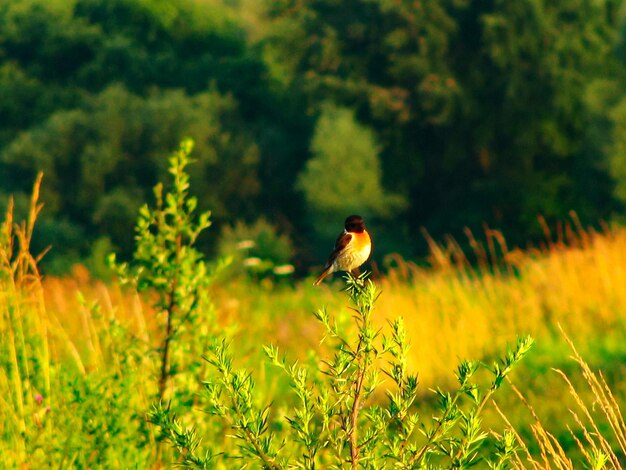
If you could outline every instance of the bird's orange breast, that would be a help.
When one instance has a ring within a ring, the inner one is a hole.
[[[369,235],[366,231],[361,232],[351,232],[352,238],[348,244],[337,256],[333,264],[334,271],[350,271],[359,267],[369,258],[371,251],[371,241]]]
[[[371,240],[369,235],[367,231],[364,231],[359,233],[355,232],[353,234],[354,239],[352,243],[354,243],[354,249],[358,251],[367,250],[371,250]]]

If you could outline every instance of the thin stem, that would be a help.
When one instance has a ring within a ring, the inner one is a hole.
[[[454,398],[448,407],[446,411],[440,419],[434,431],[426,444],[422,448],[419,453],[415,454],[409,461],[409,468],[412,468],[415,463],[420,463],[424,457],[427,451],[438,438],[444,423],[447,419],[449,414],[452,410],[458,398],[456,394]]]
[[[161,372],[159,382],[159,399],[163,400],[166,387],[169,375],[169,365],[170,345],[172,337],[172,322],[174,310],[174,295],[173,292],[170,296],[169,304],[166,310],[167,319],[166,332],[162,353]]]
[[[265,467],[274,470],[282,470],[281,466],[275,462],[270,457],[266,455],[262,448],[258,444],[256,436],[251,432],[248,426],[242,426],[243,429],[248,441],[254,448],[257,454],[263,462]],[[245,416],[235,398],[231,398],[234,409],[240,421],[245,421]],[[237,395],[237,392],[230,382],[227,377],[226,382],[225,382],[229,391],[230,396],[233,397]]]
[[[180,257],[182,241],[182,237],[179,233],[176,238],[176,257],[175,274],[173,277],[169,294],[169,299],[166,311],[167,320],[166,321],[166,333],[163,346],[161,368],[161,372],[159,382],[159,399],[163,401],[170,371],[169,362],[170,364],[170,344],[173,337],[173,330],[174,314],[176,310],[176,291],[178,284],[178,268],[180,264]]]
[[[358,416],[360,405],[362,386],[365,374],[366,366],[364,365],[363,367],[359,366],[359,373],[355,387],[355,394],[350,416],[350,429],[349,436],[352,468],[355,469],[358,467],[359,454],[358,437]]]
[[[258,455],[264,463],[265,467],[274,470],[282,470],[282,467],[275,462],[268,456],[266,455],[258,444],[257,440],[253,433],[245,426],[244,431],[249,441],[253,446]]]
[[[495,392],[496,388],[492,386],[485,395],[477,407],[475,412],[475,416],[479,415],[487,402],[490,398]],[[463,438],[455,455],[453,461],[458,461],[460,458],[464,450],[464,446],[466,445],[468,438],[467,433]]]

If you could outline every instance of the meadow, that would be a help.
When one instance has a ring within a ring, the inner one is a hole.
[[[626,429],[620,408],[625,400],[626,341],[626,0],[601,0],[509,2],[350,0],[0,0],[0,469],[234,468],[305,469],[618,468],[626,467]],[[312,284],[346,215],[361,214],[374,240],[373,257],[362,274],[335,275],[316,288]]]
[[[166,322],[156,300],[158,288],[136,290],[115,280],[106,283],[91,278],[87,270],[77,265],[71,276],[56,278],[41,276],[29,247],[39,209],[36,184],[29,220],[15,223],[9,206],[2,233],[0,384],[0,460],[6,468],[167,468],[176,463],[187,467],[238,468],[247,463],[254,468],[286,468],[291,458],[307,468],[357,467],[339,448],[336,461],[326,455],[322,445],[317,455],[305,456],[307,431],[289,438],[289,428],[308,412],[297,407],[302,395],[324,397],[322,371],[330,375],[338,349],[323,339],[335,330],[346,346],[358,336],[357,354],[368,337],[384,334],[399,346],[391,361],[404,375],[394,383],[393,371],[360,403],[369,411],[385,403],[398,387],[405,392],[404,413],[393,432],[404,431],[403,417],[414,416],[424,433],[410,431],[408,441],[434,455],[429,465],[463,469],[472,462],[484,468],[562,468],[621,468],[626,462],[626,429],[619,407],[626,397],[626,288],[626,228],[606,226],[602,232],[582,228],[575,217],[552,234],[546,226],[546,244],[534,249],[509,249],[500,232],[488,230],[479,237],[467,232],[468,253],[453,239],[438,242],[423,234],[431,249],[428,263],[420,265],[390,255],[371,278],[379,296],[351,306],[339,276],[318,288],[308,279],[297,282],[222,276],[206,269],[213,282],[201,286],[207,297],[172,336],[171,367],[165,391],[159,392],[162,347]],[[501,386],[492,396],[487,373],[511,345],[530,334],[535,344],[512,370],[502,374]],[[476,374],[477,388],[458,388],[464,359],[480,361],[487,366]],[[472,395],[473,390],[489,390],[479,407],[446,408],[445,398]],[[470,442],[467,462],[442,460],[448,447]],[[266,452],[253,446],[244,432],[259,419],[259,443],[267,443]],[[411,458],[396,461],[399,468],[419,468],[427,463],[417,450]],[[456,427],[458,434],[432,436],[441,421]],[[310,368],[308,387],[298,387],[300,364]],[[249,407],[240,416],[222,401],[226,398]],[[375,459],[391,458],[382,454],[360,462],[362,468],[381,468]],[[215,368],[227,384],[241,387],[215,389]],[[368,363],[374,370],[382,361],[374,347]],[[397,339],[397,317],[402,317],[406,339]],[[414,374],[420,380],[417,389],[402,389]],[[231,350],[221,351],[214,338],[226,338]],[[325,446],[341,445],[339,435],[329,438]],[[359,324],[360,309],[374,307]],[[374,426],[377,419],[369,417],[360,426]],[[481,432],[468,438],[472,424]],[[361,443],[361,456],[366,455],[369,444]],[[482,412],[480,420],[472,421],[473,411]],[[280,443],[262,440],[269,434]],[[315,414],[307,425],[315,428]],[[386,434],[372,431],[377,440]]]

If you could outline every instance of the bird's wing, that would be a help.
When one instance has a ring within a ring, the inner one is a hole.
[[[335,243],[335,247],[328,260],[327,265],[328,266],[332,265],[337,256],[350,242],[352,240],[353,234],[345,231],[340,234]]]

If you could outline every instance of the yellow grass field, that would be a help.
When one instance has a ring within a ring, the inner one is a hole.
[[[521,335],[529,334],[539,341],[555,334],[559,323],[575,342],[585,343],[591,338],[600,337],[607,341],[624,339],[626,316],[626,229],[619,228],[603,234],[571,232],[567,242],[554,243],[542,250],[502,252],[502,244],[498,245],[497,264],[492,261],[486,247],[476,246],[484,261],[473,269],[456,244],[438,245],[431,241],[431,267],[421,267],[390,256],[390,274],[375,280],[384,291],[377,304],[377,321],[383,326],[387,321],[401,315],[405,320],[411,341],[411,367],[419,371],[422,381],[429,384],[452,371],[460,358],[486,357]],[[310,312],[323,306],[345,310],[345,299],[338,295],[339,284],[328,284],[316,289],[305,281],[295,286],[251,285],[246,283],[215,286],[213,293],[220,321],[224,326],[235,324],[246,334],[261,334],[259,340],[278,343],[296,353],[319,342],[319,327]],[[114,316],[147,341],[159,334],[158,318],[136,294],[124,292],[117,286],[91,280],[86,270],[77,266],[72,277],[45,279],[43,283],[46,310],[54,314],[55,321],[81,350],[88,342],[89,332],[85,318],[75,312],[85,312],[79,301],[78,292],[89,302],[98,301],[104,316]],[[495,233],[493,243],[503,243],[500,235]]]
[[[572,353],[559,330],[559,324],[590,363],[605,370],[618,402],[626,398],[626,386],[622,379],[626,366],[621,358],[626,357],[626,228],[616,228],[599,233],[570,229],[559,240],[534,251],[508,250],[501,234],[489,231],[483,243],[469,237],[473,249],[472,264],[453,239],[439,245],[428,238],[431,250],[430,266],[422,267],[390,256],[387,275],[374,277],[383,292],[376,306],[375,321],[383,330],[390,319],[403,316],[411,345],[408,369],[418,373],[424,398],[430,388],[452,386],[455,379],[452,373],[461,358],[490,359],[521,335],[531,334],[539,347],[531,353],[530,364],[513,379],[523,394],[538,403],[547,429],[553,420],[571,418],[568,408],[575,405],[562,378],[549,367],[562,367]],[[60,405],[64,402],[60,370],[70,370],[81,376],[125,370],[114,324],[146,351],[157,349],[162,337],[162,318],[148,306],[149,300],[116,285],[93,280],[85,269],[77,266],[69,278],[38,278],[26,258],[17,260],[5,265],[5,275],[2,279],[2,330],[7,338],[5,354],[10,360],[0,374],[2,429],[7,444],[3,454],[11,461],[29,460],[28,442],[5,436],[32,428],[45,431],[50,414],[72,411]],[[267,370],[267,360],[261,356],[262,344],[275,344],[291,358],[305,359],[310,352],[318,350],[323,331],[311,312],[323,306],[348,322],[351,315],[337,280],[314,288],[308,280],[294,284],[253,283],[243,280],[229,283],[217,283],[211,288],[220,329],[237,331],[233,339],[244,364],[256,371],[258,384],[270,393],[279,393],[281,385]],[[148,409],[156,383],[154,363],[147,355],[131,363],[135,396],[132,406]],[[517,428],[520,424],[519,410],[503,410]],[[551,392],[540,385],[560,383],[560,392]],[[56,409],[42,408],[42,403],[59,401]],[[594,391],[580,393],[584,400],[594,400]],[[487,421],[501,420],[492,407]],[[511,406],[511,396],[503,398],[504,406]],[[522,439],[532,439],[529,429]],[[584,381],[572,379],[578,388]]]

